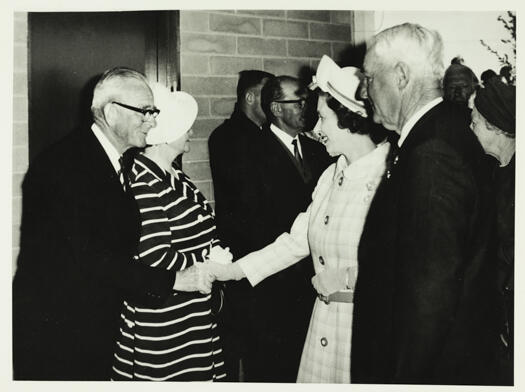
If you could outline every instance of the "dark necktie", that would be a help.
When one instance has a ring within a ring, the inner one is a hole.
[[[127,150],[119,159],[120,169],[118,173],[119,175],[119,179],[122,185],[125,192],[128,192],[130,189],[129,178],[131,171],[133,163],[134,157],[134,152]]]
[[[294,147],[294,156],[299,165],[300,168],[303,169],[303,163],[301,155],[300,155],[297,143],[297,139],[293,139],[292,143]]]

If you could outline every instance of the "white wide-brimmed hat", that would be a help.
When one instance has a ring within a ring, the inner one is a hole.
[[[340,68],[328,55],[323,55],[317,69],[316,75],[313,76],[313,80],[309,87],[312,89],[318,87],[323,91],[328,93],[347,108],[363,117],[367,117],[365,106],[363,102],[356,99],[356,94],[360,84],[364,76],[357,67],[348,67]]]
[[[153,93],[155,105],[161,112],[156,119],[157,125],[149,131],[146,137],[146,142],[151,145],[166,143],[170,143],[178,139],[190,130],[197,116],[198,108],[197,102],[190,94],[180,91],[171,92],[168,88],[159,83],[152,83],[151,88]]]

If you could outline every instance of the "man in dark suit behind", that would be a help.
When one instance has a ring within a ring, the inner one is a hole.
[[[252,126],[250,140],[244,139],[241,154],[250,151],[241,167],[234,170],[244,173],[241,190],[225,188],[216,172],[218,155],[214,150],[217,143],[213,134],[210,140],[210,157],[215,188],[220,190],[216,197],[217,203],[217,216],[225,215],[225,204],[221,204],[221,191],[228,191],[232,209],[238,211],[242,203],[247,203],[237,219],[223,224],[236,228],[224,237],[231,238],[232,250],[236,259],[272,243],[279,234],[289,230],[297,214],[307,208],[311,198],[311,194],[320,175],[330,162],[328,155],[321,144],[299,134],[304,128],[304,105],[307,91],[294,77],[269,77],[261,92],[261,105],[268,122],[259,129]],[[237,297],[230,299],[239,303],[242,296],[246,300],[242,309],[238,309],[233,319],[245,328],[244,354],[243,363],[246,381],[263,382],[295,382],[314,297],[310,281],[313,271],[310,258],[305,260],[269,279],[255,289],[242,282],[232,282],[239,291],[229,293]],[[291,143],[296,139],[297,147]],[[217,220],[220,231],[221,221]]]
[[[372,203],[360,243],[359,256],[359,270],[354,299],[354,316],[351,378],[354,383],[462,384],[491,384],[494,380],[494,344],[497,338],[495,326],[495,264],[488,259],[493,216],[489,215],[487,185],[479,163],[484,162],[481,147],[468,128],[468,109],[442,101],[440,83],[443,72],[443,44],[439,34],[417,25],[407,23],[385,30],[374,37],[368,44],[364,64],[366,79],[366,94],[374,111],[374,120],[399,134],[398,151],[393,153],[388,162],[389,167]]]
[[[251,242],[252,250],[258,250],[272,242],[281,234],[289,231],[296,216],[307,208],[311,201],[311,195],[319,177],[331,161],[323,145],[299,133],[305,128],[305,100],[308,91],[295,77],[279,76],[268,79],[261,92],[261,105],[268,121],[262,128],[257,161],[258,182],[254,186],[258,193],[253,198],[256,216],[252,223]],[[312,260],[308,257],[291,267],[269,278],[253,289],[254,301],[252,319],[255,335],[252,363],[256,365],[251,369],[256,381],[283,382],[295,382],[315,296],[310,280],[314,274]]]
[[[254,158],[261,134],[261,128],[266,119],[260,104],[261,90],[264,84],[273,74],[258,70],[246,70],[240,72],[237,88],[237,101],[232,116],[212,132],[208,142],[211,168],[213,180],[217,228],[221,240],[229,247],[236,260],[254,249],[250,244],[251,238],[248,228],[252,226],[255,218],[256,210],[253,205],[253,191],[254,175],[257,162]],[[239,381],[239,360],[247,354],[247,343],[251,338],[249,325],[246,316],[250,306],[249,296],[252,292],[251,287],[247,282],[228,282],[222,319],[223,319],[221,337],[223,342],[228,381]]]
[[[211,284],[199,268],[191,268],[177,273],[143,266],[132,261],[139,235],[140,223],[136,204],[131,193],[125,191],[127,185],[120,159],[127,150],[133,147],[144,147],[146,134],[156,124],[154,118],[158,112],[153,105],[153,96],[144,76],[138,72],[120,67],[106,71],[95,87],[92,106],[94,124],[89,128],[71,133],[36,159],[30,166],[23,183],[23,209],[20,250],[17,269],[13,284],[13,348],[14,380],[109,380],[119,316],[124,295],[148,306],[159,304],[175,290],[185,291],[198,289],[209,292]]]

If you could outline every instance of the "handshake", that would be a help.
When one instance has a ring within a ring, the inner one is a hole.
[[[245,276],[241,268],[236,264],[232,263],[233,257],[228,248],[223,248],[219,246],[212,247],[210,252],[204,251],[203,254],[205,261],[202,263],[196,263],[190,267],[177,272],[174,288],[177,291],[193,292],[197,291],[203,294],[207,294],[211,293],[212,283],[216,280],[220,281],[239,280]]]

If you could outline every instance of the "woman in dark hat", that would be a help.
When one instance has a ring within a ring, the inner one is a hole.
[[[487,83],[486,87],[479,90],[476,96],[472,113],[471,129],[477,137],[486,153],[494,157],[500,165],[495,171],[493,188],[495,193],[496,221],[496,233],[495,237],[497,253],[496,257],[498,266],[498,289],[503,318],[500,322],[500,340],[501,354],[500,359],[501,385],[513,385],[514,285],[514,243],[515,231],[514,227],[515,201],[515,136],[516,128],[515,124],[516,90],[514,86],[508,85],[495,78]]]

